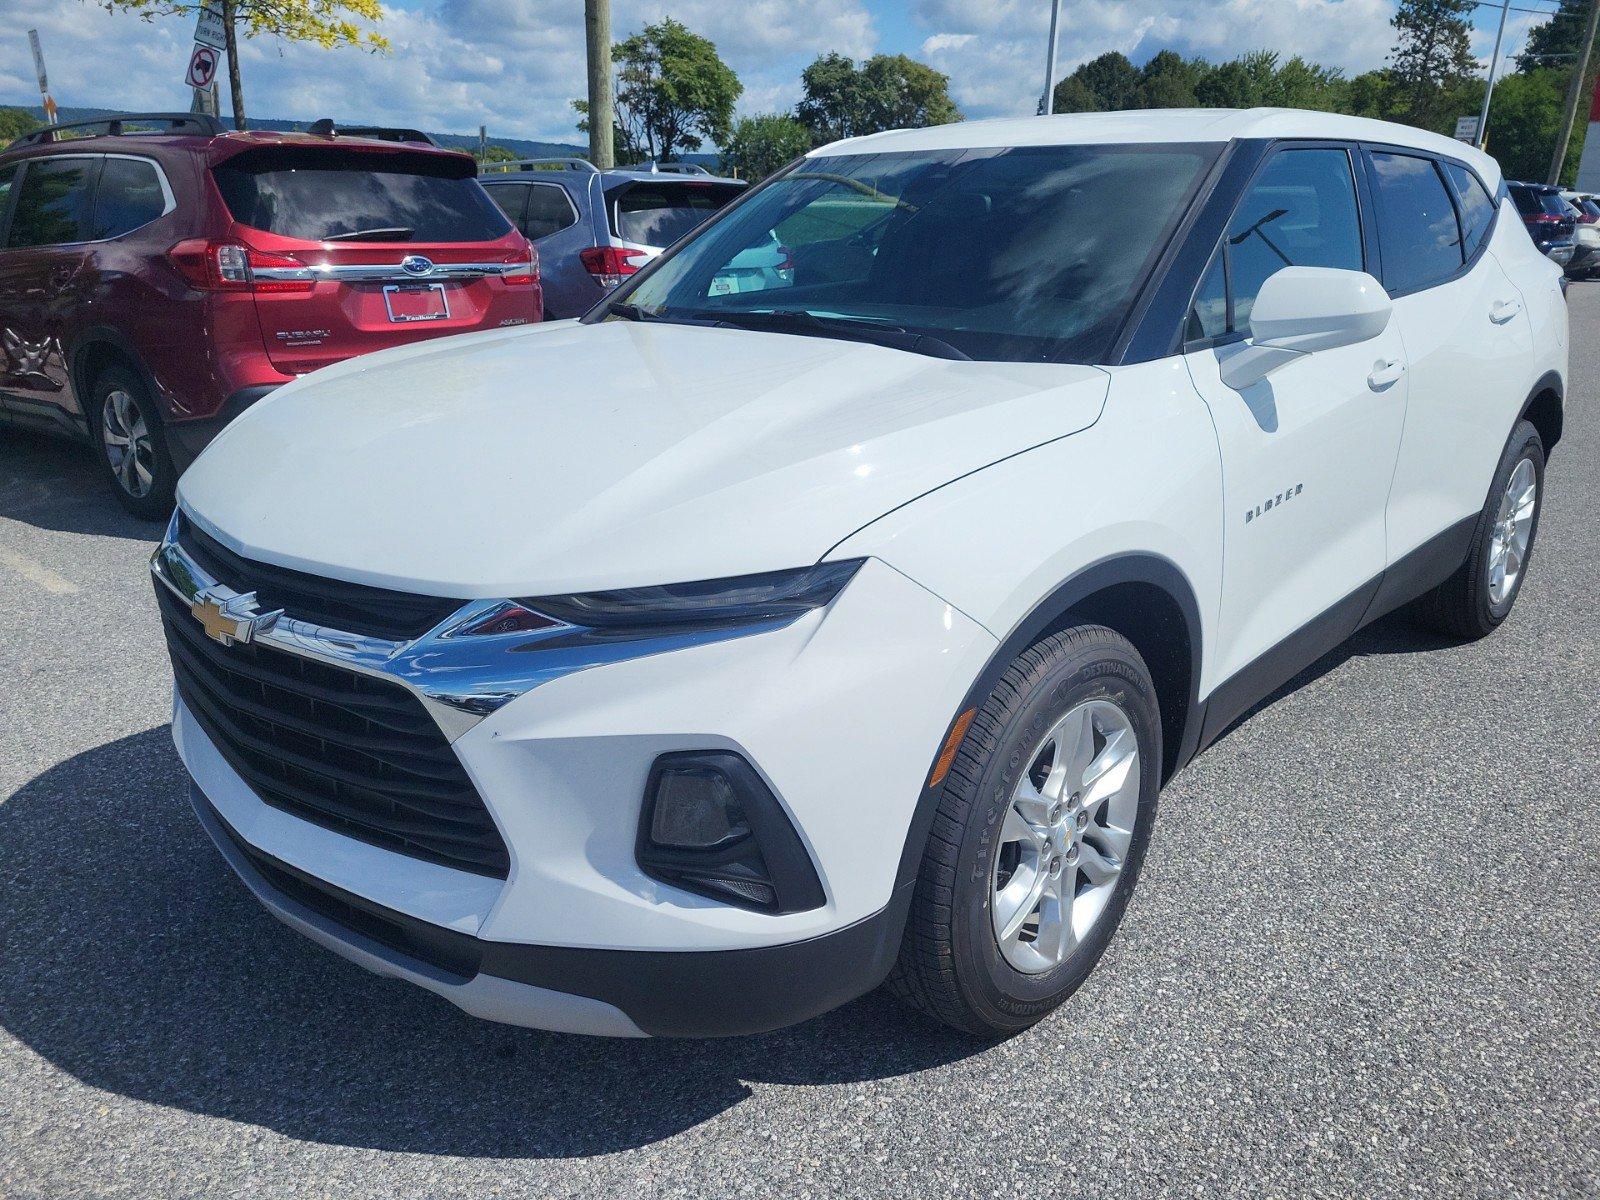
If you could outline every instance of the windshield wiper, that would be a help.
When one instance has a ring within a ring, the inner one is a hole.
[[[375,227],[328,235],[323,241],[406,241],[412,238],[415,231],[410,227]]]
[[[840,317],[824,317],[805,310],[780,310],[759,311],[700,311],[693,315],[732,327],[853,340],[951,360],[970,361],[970,356],[951,344],[929,334],[908,330],[898,326]]]

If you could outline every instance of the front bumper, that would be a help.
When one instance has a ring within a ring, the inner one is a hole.
[[[374,973],[415,984],[484,1019],[560,1032],[615,1037],[713,1037],[760,1033],[798,1023],[862,995],[884,980],[896,957],[912,888],[903,885],[885,911],[838,931],[798,943],[731,951],[681,953],[603,950],[496,943],[432,926],[373,904],[294,869],[249,845],[223,821],[198,786],[191,785],[190,798],[198,819],[222,856],[263,906],[282,922],[325,948]]]
[[[266,804],[231,767],[178,697],[173,731],[182,759],[205,799],[196,806],[225,856],[269,909],[314,940],[373,970],[411,980],[476,1014],[520,1024],[586,1033],[704,1035],[755,1032],[804,1019],[872,988],[885,976],[897,948],[909,891],[900,875],[902,854],[927,772],[966,689],[996,644],[982,628],[882,562],[869,561],[830,606],[779,628],[705,642],[606,648],[603,656],[568,660],[548,651],[509,653],[506,681],[516,696],[474,713],[467,697],[439,691],[427,668],[448,650],[424,637],[386,663],[365,657],[361,664],[419,690],[443,728],[508,847],[512,866],[505,880],[464,872],[358,840]],[[658,756],[687,750],[732,750],[756,767],[783,807],[817,869],[826,901],[804,912],[770,913],[726,904],[651,878],[638,867],[635,844],[646,779]],[[328,655],[338,647],[286,621],[270,632],[277,645]],[[476,699],[493,679],[492,662],[474,660]]]

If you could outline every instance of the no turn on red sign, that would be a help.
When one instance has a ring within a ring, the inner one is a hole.
[[[195,88],[208,88],[217,75],[219,63],[219,51],[211,46],[195,43],[187,70],[186,81],[189,86]]]

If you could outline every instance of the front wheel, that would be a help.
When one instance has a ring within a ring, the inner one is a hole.
[[[969,726],[945,782],[919,874],[901,954],[888,984],[899,997],[957,1029],[986,1038],[1010,1035],[1042,1019],[1080,986],[1108,945],[1134,888],[1154,821],[1161,770],[1161,726],[1156,692],[1144,663],[1130,642],[1108,628],[1085,625],[1046,638],[1017,657]]]

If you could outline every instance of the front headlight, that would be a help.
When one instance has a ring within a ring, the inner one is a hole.
[[[853,559],[788,570],[694,582],[522,599],[517,602],[531,610],[571,625],[609,631],[738,625],[790,619],[829,603],[853,577],[864,560]]]

